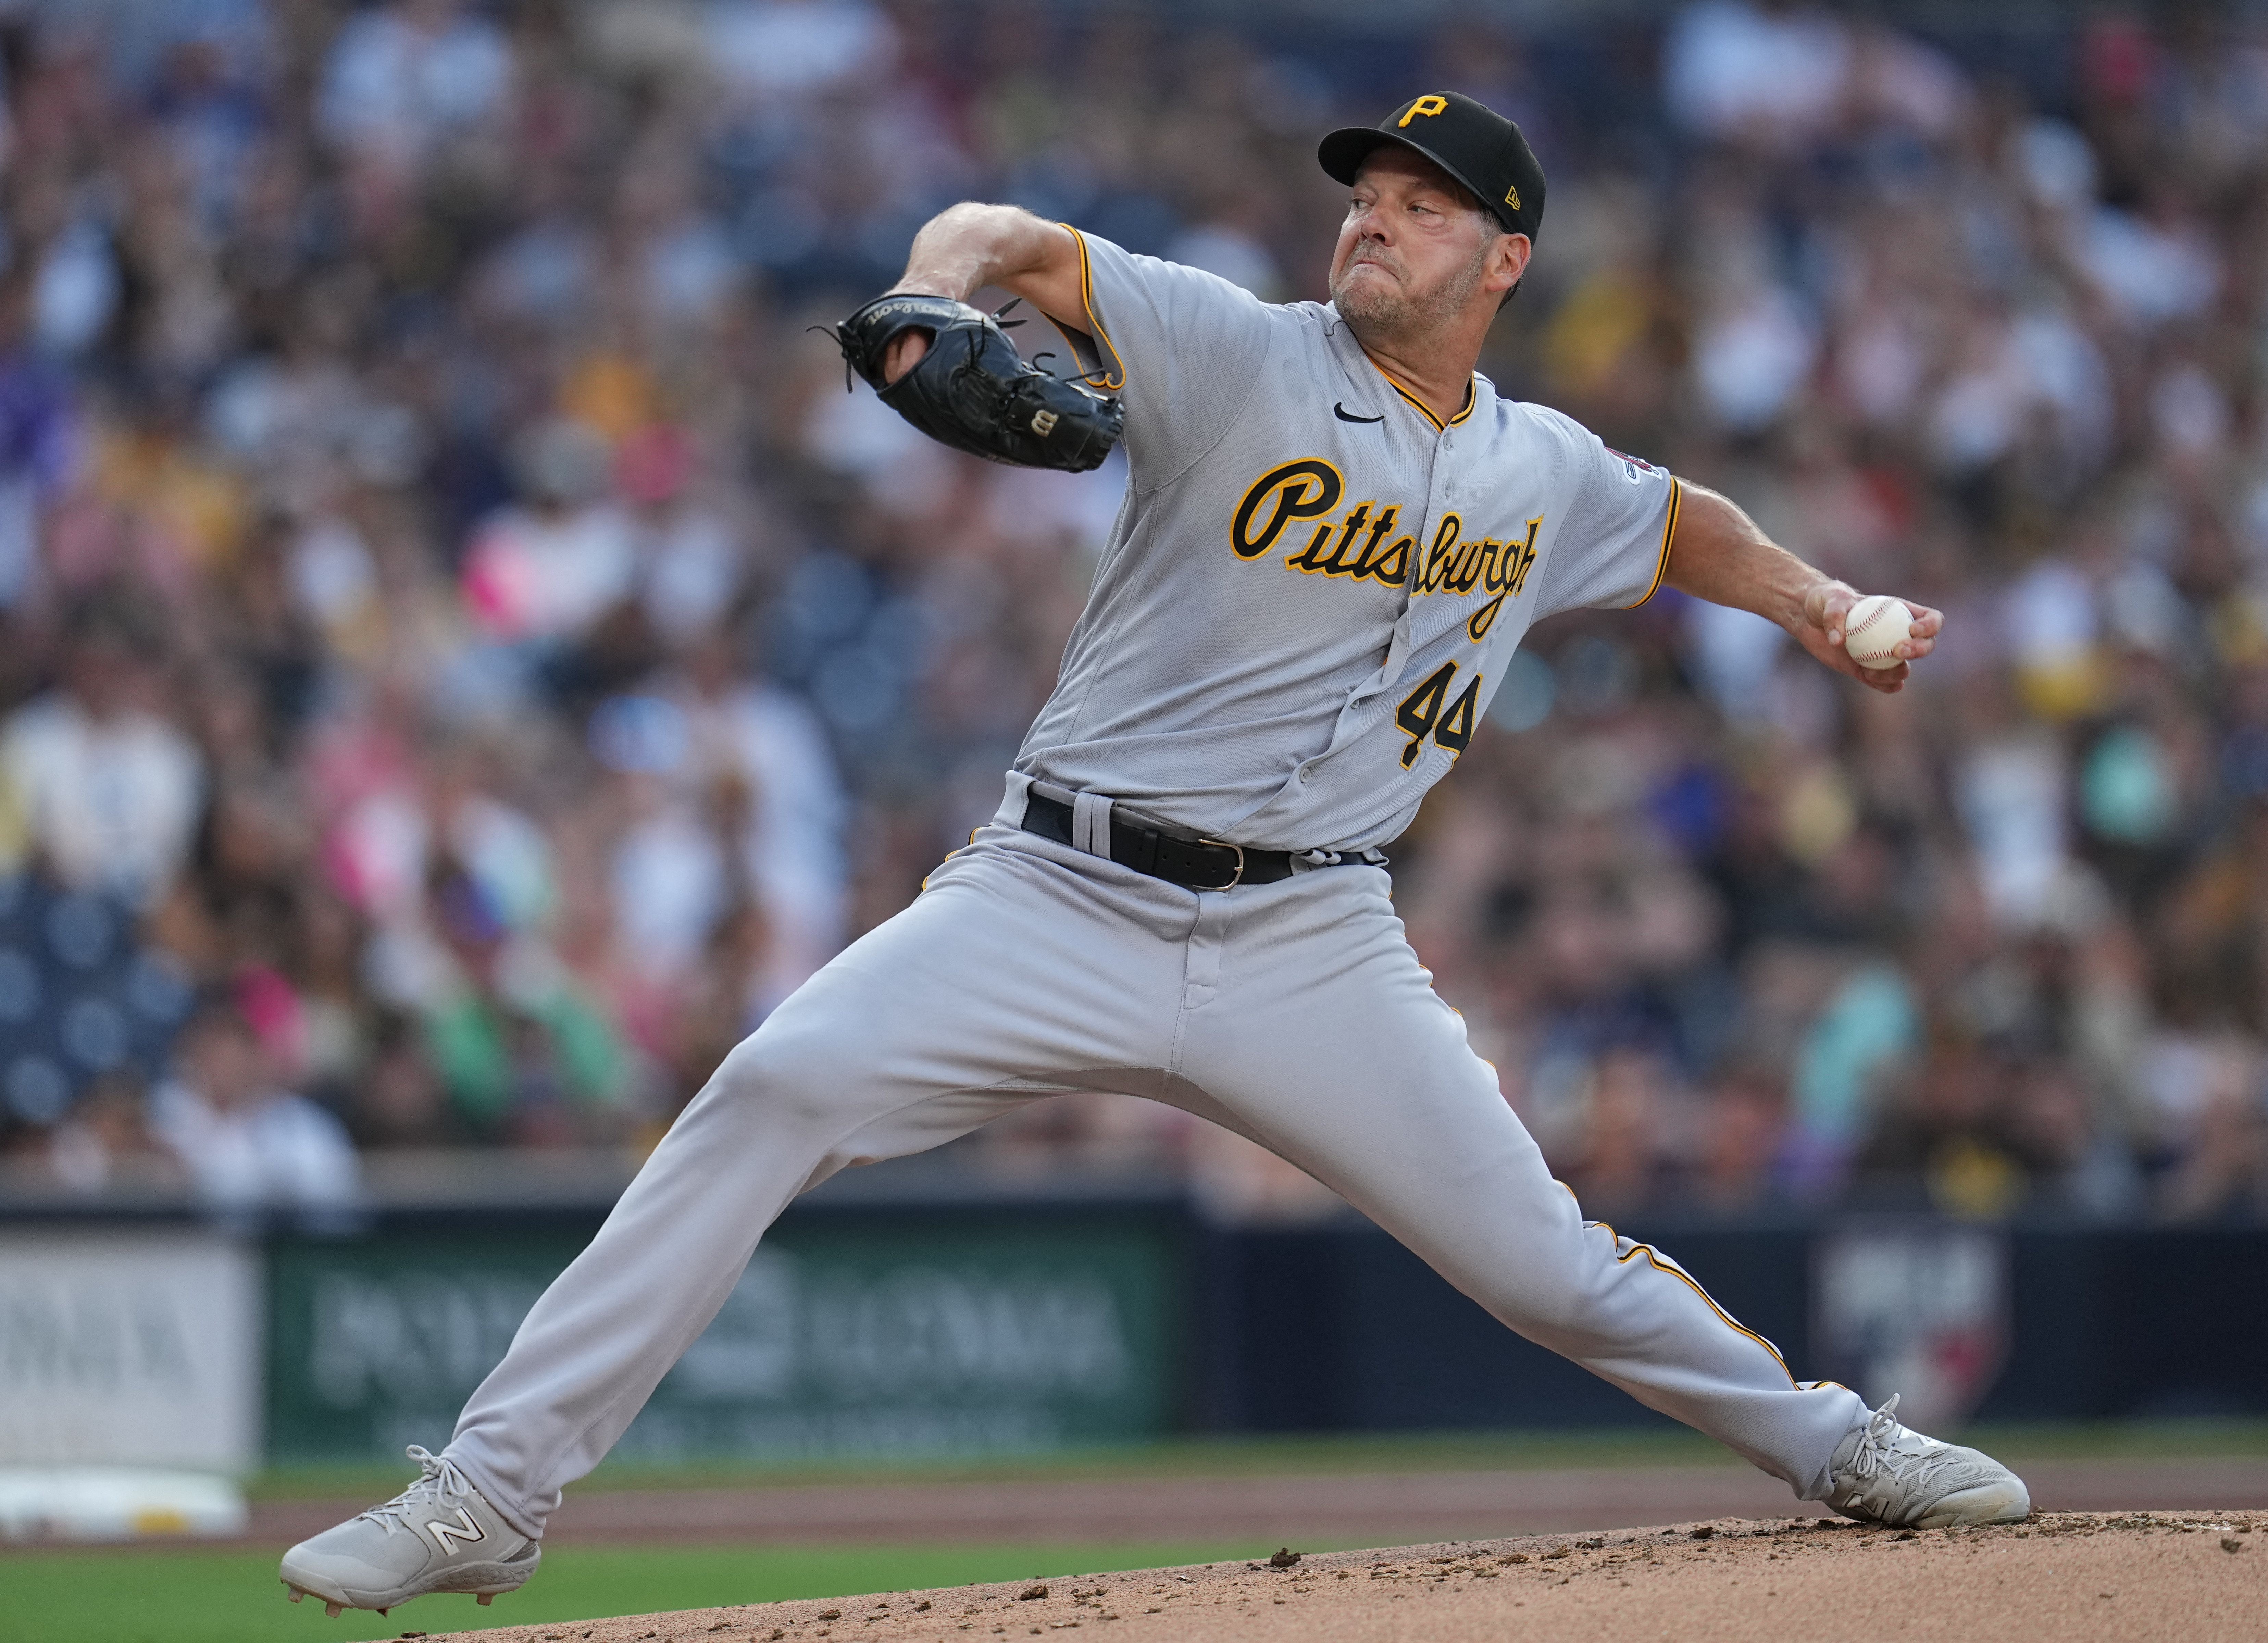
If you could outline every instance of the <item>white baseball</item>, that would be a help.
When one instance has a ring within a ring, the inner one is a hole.
[[[1845,644],[1850,656],[1866,668],[1885,671],[1898,665],[1900,659],[1894,648],[1911,635],[1911,617],[1905,603],[1891,595],[1877,594],[1862,598],[1851,608],[1845,619]]]

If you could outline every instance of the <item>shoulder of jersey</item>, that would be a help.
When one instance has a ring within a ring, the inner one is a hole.
[[[1491,399],[1494,420],[1499,431],[1515,438],[1524,434],[1540,438],[1563,439],[1580,431],[1580,427],[1565,414],[1543,404],[1511,398],[1497,389],[1492,380],[1482,375],[1477,379],[1487,387]]]
[[[1580,443],[1592,437],[1587,428],[1566,413],[1540,402],[1508,399],[1499,395],[1497,402],[1502,416],[1516,420],[1538,437],[1568,444]]]

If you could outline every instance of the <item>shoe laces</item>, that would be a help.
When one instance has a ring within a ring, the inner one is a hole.
[[[471,1480],[454,1462],[445,1455],[437,1455],[414,1443],[406,1449],[407,1457],[419,1465],[422,1476],[393,1499],[357,1515],[379,1524],[387,1535],[411,1528],[410,1518],[414,1513],[452,1503],[476,1492]]]
[[[1885,1475],[1902,1484],[1920,1485],[1951,1458],[1947,1447],[1904,1427],[1894,1417],[1900,1396],[1894,1393],[1872,1416],[1845,1470],[1854,1484]]]

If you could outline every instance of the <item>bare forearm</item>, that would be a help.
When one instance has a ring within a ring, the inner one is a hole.
[[[1670,586],[1699,599],[1760,614],[1793,632],[1803,622],[1807,598],[1815,587],[1835,580],[1771,541],[1745,512],[1723,495],[1685,481],[1666,578]]]
[[[1076,245],[1068,231],[1016,207],[969,203],[954,205],[923,226],[913,241],[905,273],[894,290],[939,295],[966,301],[986,285],[998,286],[1025,298],[1055,318],[1075,318],[1079,308]]]
[[[1005,289],[1066,328],[1085,329],[1082,271],[1077,240],[1068,230],[1015,207],[964,202],[934,217],[916,234],[905,272],[891,291],[941,296],[965,302],[989,284]],[[928,346],[927,332],[908,330],[893,342],[884,361],[885,377],[893,383],[921,359]]]
[[[1720,494],[1688,482],[1683,488],[1665,580],[1699,600],[1754,612],[1782,626],[1815,660],[1878,691],[1895,694],[1904,684],[1910,662],[1928,655],[1942,623],[1940,612],[1906,600],[1911,635],[1896,647],[1896,660],[1887,668],[1863,667],[1850,656],[1845,645],[1845,622],[1858,597],[1856,591],[1772,542],[1744,512]]]

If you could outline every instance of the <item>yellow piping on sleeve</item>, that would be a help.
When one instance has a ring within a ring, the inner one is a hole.
[[[1123,360],[1097,317],[1093,307],[1092,271],[1087,246],[1082,232],[1066,222],[1060,225],[1073,236],[1079,259],[1081,302],[1095,340],[1101,344],[1097,354],[1104,368],[1100,374],[1082,372],[1081,379],[1091,387],[1111,392],[1122,390],[1126,378]],[[1048,319],[1071,348],[1075,363],[1078,357],[1078,343],[1071,331],[1051,315]]]
[[[1658,590],[1665,577],[1672,549],[1682,496],[1682,483],[1673,476],[1671,480],[1672,489],[1660,548],[1656,570],[1646,591],[1626,608],[1633,608],[1646,602]]]

